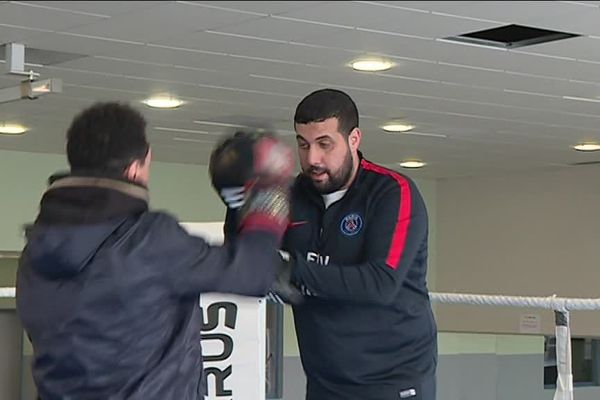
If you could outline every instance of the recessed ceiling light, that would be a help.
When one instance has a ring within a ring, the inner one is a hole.
[[[412,130],[416,126],[408,124],[397,122],[393,122],[385,124],[381,127],[384,131],[397,133],[398,132],[406,132]]]
[[[176,108],[180,106],[184,103],[183,101],[168,95],[159,95],[147,99],[142,102],[151,108],[171,109]]]
[[[600,144],[596,143],[579,143],[581,144],[574,145],[573,148],[574,149],[578,151],[587,152],[591,152],[600,150]]]
[[[15,124],[1,124],[0,127],[0,134],[7,135],[19,135],[25,133],[28,129],[25,127],[21,125]]]
[[[394,64],[390,61],[382,59],[370,58],[368,59],[363,59],[357,60],[352,62],[351,65],[354,70],[368,72],[375,72],[384,71],[390,69]]]
[[[404,168],[415,169],[421,168],[425,166],[426,164],[425,162],[418,160],[407,160],[399,163],[400,166]]]

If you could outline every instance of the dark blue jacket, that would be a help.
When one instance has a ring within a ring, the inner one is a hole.
[[[130,399],[149,400],[194,400],[203,398],[202,365],[200,338],[202,314],[198,304],[201,292],[226,292],[257,296],[265,295],[275,278],[278,240],[275,234],[263,229],[241,233],[234,246],[212,247],[201,238],[188,235],[174,218],[164,213],[148,211],[146,189],[119,180],[71,177],[55,181],[43,197],[38,218],[27,234],[27,243],[20,261],[17,279],[17,312],[33,345],[33,377],[42,400]]]
[[[415,184],[409,178],[361,158],[359,172],[344,197],[325,209],[322,197],[302,175],[297,179],[292,191],[292,222],[284,238],[283,249],[291,253],[294,260],[294,278],[311,294],[304,304],[294,307],[295,324],[303,366],[307,376],[308,399],[347,400],[374,400],[399,399],[400,393],[410,394],[412,389],[422,393],[420,386],[434,380],[437,358],[436,326],[431,308],[426,281],[428,246],[428,219],[425,204]]]

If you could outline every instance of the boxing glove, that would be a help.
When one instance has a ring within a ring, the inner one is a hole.
[[[287,225],[289,213],[289,198],[288,187],[294,167],[293,155],[292,150],[274,135],[239,132],[234,135],[227,137],[216,146],[211,155],[209,165],[209,171],[211,183],[225,204],[231,209],[236,209],[236,223],[238,229],[267,228],[276,230],[278,234],[282,235]]]
[[[212,185],[228,208],[237,209],[244,204],[248,188],[257,183],[262,185],[281,184],[285,183],[291,176],[294,166],[292,150],[272,134],[265,134],[245,132],[237,132],[233,135],[227,137],[217,145],[210,156],[209,171]]]

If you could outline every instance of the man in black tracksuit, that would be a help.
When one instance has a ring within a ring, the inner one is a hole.
[[[358,150],[361,136],[356,106],[349,96],[337,90],[325,89],[310,94],[297,107],[295,118],[299,157],[303,173],[296,179],[292,191],[292,219],[284,238],[283,249],[290,253],[294,280],[307,294],[305,302],[293,308],[300,353],[307,380],[307,400],[390,400],[394,399],[431,400],[435,399],[435,373],[437,361],[437,333],[426,284],[428,237],[428,220],[425,205],[417,187],[409,178],[365,160]]]
[[[295,179],[291,192],[291,221],[285,234],[282,249],[289,254],[289,262],[292,266],[292,281],[300,287],[306,295],[303,303],[293,306],[296,330],[303,367],[307,377],[307,400],[434,400],[436,393],[437,331],[430,303],[426,281],[428,245],[428,219],[425,205],[416,185],[408,177],[365,160],[358,150],[361,137],[356,106],[348,95],[338,90],[324,89],[310,94],[298,105],[295,116],[295,130],[302,173]],[[225,230],[226,238],[234,237],[231,227],[235,225],[236,213],[243,187],[220,190],[221,197],[228,206]]]

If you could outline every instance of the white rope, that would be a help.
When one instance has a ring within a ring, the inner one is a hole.
[[[490,295],[448,293],[429,293],[432,301],[441,303],[521,307],[551,309],[565,313],[568,319],[568,310],[600,310],[600,299],[572,298],[560,298],[555,295],[547,297],[537,297]],[[556,326],[558,372],[557,387],[553,400],[573,400],[573,378],[571,368],[570,330],[567,322],[567,326]],[[0,298],[15,298],[15,287],[0,287]]]
[[[444,303],[457,304],[504,306],[536,308],[552,309],[557,311],[580,310],[600,310],[600,298],[563,298],[554,296],[544,297],[511,296],[493,295],[469,294],[449,293],[431,293],[430,296],[433,301]]]
[[[578,310],[600,310],[600,298],[595,299],[585,298],[563,298],[554,296],[542,297],[512,296],[451,293],[430,293],[431,300],[435,302],[454,304],[462,304],[519,307],[551,309],[559,311]],[[15,298],[15,287],[0,287],[0,298]]]
[[[15,288],[13,287],[0,287],[0,298],[14,298],[15,296]]]

